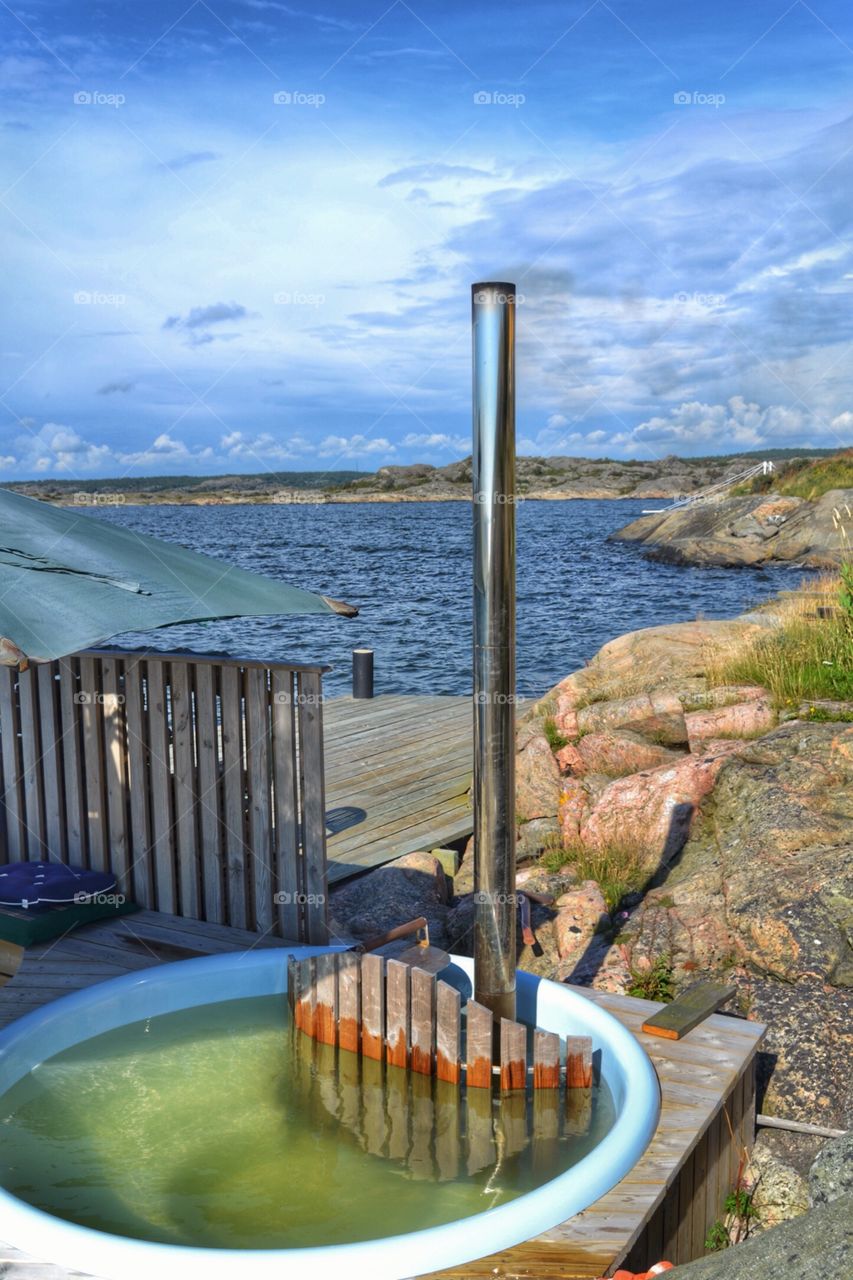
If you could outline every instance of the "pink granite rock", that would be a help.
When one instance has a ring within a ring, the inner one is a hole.
[[[557,946],[561,960],[580,956],[598,930],[600,924],[609,922],[609,915],[601,890],[594,880],[586,880],[581,886],[562,895],[555,904],[557,912],[554,922]]]
[[[558,814],[563,845],[567,848],[577,844],[580,834],[581,826],[588,812],[590,800],[589,795],[581,783],[571,778],[562,779],[562,790],[560,796]]]
[[[606,731],[589,733],[582,737],[576,747],[563,748],[566,752],[573,751],[578,760],[572,759],[570,771],[574,776],[582,776],[587,773],[604,774],[615,778],[677,762],[681,755],[665,747],[648,741],[639,734],[626,730],[621,732]]]
[[[703,750],[703,744],[710,740],[728,737],[742,739],[755,737],[775,727],[776,714],[767,696],[762,698],[707,710],[691,712],[685,716],[689,745],[692,752]]]
[[[553,816],[557,813],[561,786],[560,770],[549,744],[543,734],[534,733],[516,756],[516,805],[519,822],[528,822],[532,819]]]
[[[665,691],[657,691],[650,694],[639,694],[626,698],[594,703],[581,709],[577,714],[577,722],[580,731],[585,734],[629,728],[637,732],[654,738],[657,742],[669,745],[684,744],[687,740],[687,736],[682,705],[676,693]]]
[[[642,870],[652,873],[677,855],[687,838],[694,813],[701,800],[712,790],[727,754],[686,757],[679,763],[615,780],[600,794],[591,812],[581,819],[580,840],[587,847],[624,846],[639,859]]]

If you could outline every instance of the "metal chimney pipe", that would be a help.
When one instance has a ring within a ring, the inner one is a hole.
[[[515,1018],[516,969],[515,828],[515,395],[514,378],[515,286],[509,282],[476,283],[472,289],[473,371],[474,624],[474,759],[475,999],[492,1010],[496,1017]]]

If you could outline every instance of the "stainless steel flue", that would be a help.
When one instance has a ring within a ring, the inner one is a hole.
[[[515,1018],[516,919],[515,874],[515,397],[514,379],[515,285],[493,281],[472,286],[473,367],[474,632],[474,705],[475,998],[499,1017]]]

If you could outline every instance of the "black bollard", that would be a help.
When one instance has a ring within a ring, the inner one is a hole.
[[[374,695],[374,651],[369,649],[353,649],[352,654],[352,686],[354,699],[371,699]]]

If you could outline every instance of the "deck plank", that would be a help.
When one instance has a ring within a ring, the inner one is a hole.
[[[346,696],[324,703],[327,839],[330,884],[409,853],[466,838],[474,828],[469,798],[473,753],[472,703],[469,697],[383,695],[372,700],[356,701]]]

